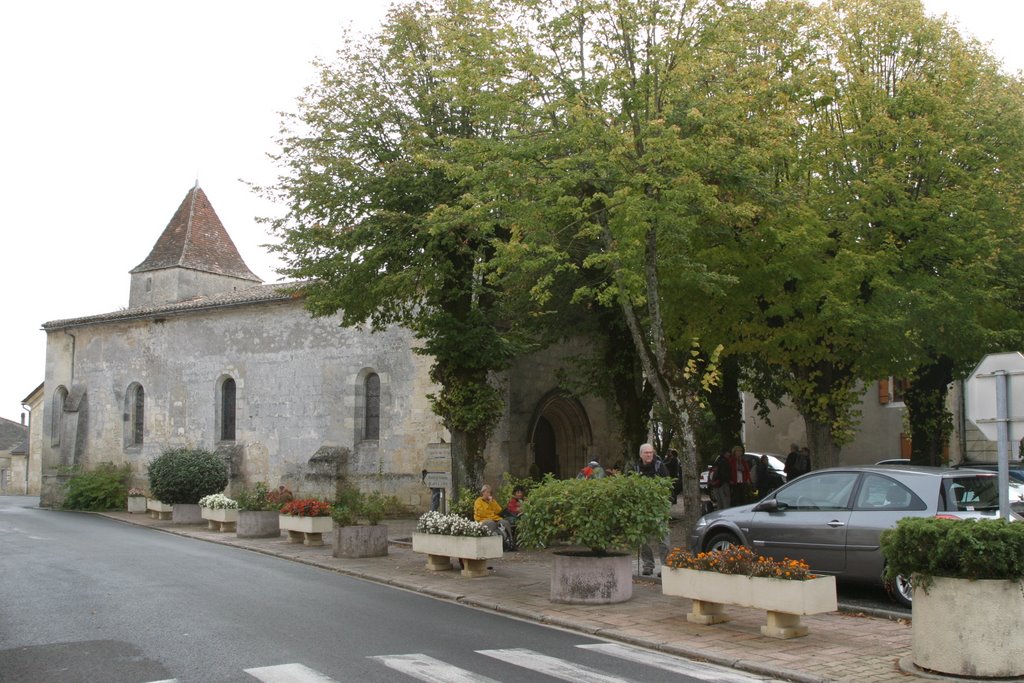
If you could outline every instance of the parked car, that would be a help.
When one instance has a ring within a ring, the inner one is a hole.
[[[784,464],[784,462],[779,455],[769,453],[749,452],[744,454],[744,458],[753,473],[761,455],[767,455],[771,466],[782,478],[784,482],[786,478]],[[699,488],[702,493],[710,495],[708,483],[712,466],[708,465],[699,475]]]
[[[1020,461],[1010,461],[1008,464],[1008,474],[1011,482],[1015,481],[1024,484],[1024,462]],[[989,463],[963,462],[954,466],[956,469],[976,469],[994,472],[998,472],[998,463]]]
[[[697,553],[740,543],[775,559],[791,558],[805,560],[815,572],[837,575],[840,579],[886,585],[894,599],[906,606],[912,603],[912,587],[908,580],[901,578],[888,584],[883,581],[884,557],[880,551],[879,538],[882,530],[893,527],[902,517],[948,515],[965,518],[997,517],[999,508],[998,477],[991,472],[910,466],[840,467],[814,471],[788,483],[757,503],[709,513],[699,519],[690,540],[692,549]],[[1024,513],[1024,502],[1012,506],[1016,514]]]

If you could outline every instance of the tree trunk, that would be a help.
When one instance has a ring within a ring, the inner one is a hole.
[[[910,385],[904,395],[911,432],[911,463],[916,465],[939,466],[946,460],[945,449],[952,430],[952,414],[945,408],[949,382],[952,382],[952,361],[947,357],[943,356],[926,365],[917,369]]]
[[[832,429],[830,423],[817,421],[811,416],[803,414],[807,436],[807,443],[811,456],[812,469],[818,469],[837,466],[839,461],[840,446],[836,444],[833,438]]]

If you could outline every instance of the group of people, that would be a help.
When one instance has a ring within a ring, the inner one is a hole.
[[[513,490],[512,494],[504,508],[493,496],[493,492],[490,486],[486,484],[481,488],[481,494],[474,502],[474,520],[483,524],[495,533],[502,537],[504,549],[512,551],[516,549],[515,533],[515,525],[522,511],[522,506],[525,496],[525,489],[521,486],[516,486]]]
[[[767,455],[758,456],[752,468],[742,446],[736,446],[720,455],[711,466],[708,479],[708,485],[713,502],[719,510],[752,502],[755,490],[759,497],[764,497],[783,484],[811,471],[812,464],[809,449],[793,443],[784,465],[785,478],[771,465]]]

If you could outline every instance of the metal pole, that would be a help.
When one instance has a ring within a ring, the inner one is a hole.
[[[1005,519],[1010,519],[1009,494],[1008,457],[1009,445],[1009,421],[1008,388],[1009,377],[1005,370],[997,370],[992,373],[995,379],[996,387],[996,412],[999,502],[999,516]]]

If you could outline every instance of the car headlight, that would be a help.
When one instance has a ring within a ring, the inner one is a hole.
[[[708,523],[706,519],[703,516],[698,519],[694,529],[695,531],[706,527]]]

